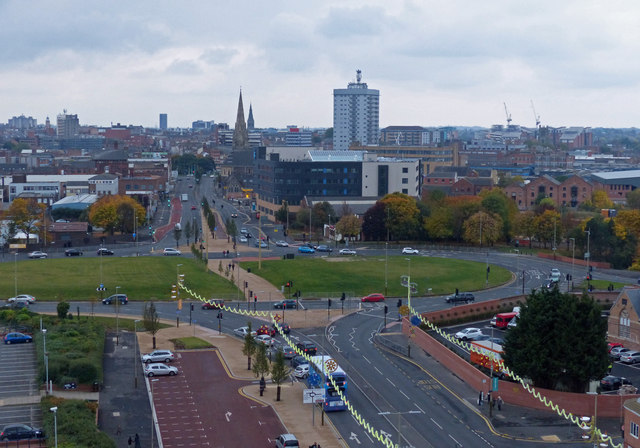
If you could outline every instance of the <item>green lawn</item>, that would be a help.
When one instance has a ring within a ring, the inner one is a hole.
[[[303,298],[311,293],[344,291],[358,296],[376,292],[384,292],[385,280],[385,256],[377,257],[305,258],[299,257],[293,260],[275,260],[263,261],[261,270],[257,270],[257,262],[245,262],[240,264],[244,268],[251,268],[252,272],[263,277],[278,287],[291,280],[294,284],[291,292],[301,290]],[[461,291],[472,291],[485,288],[486,272],[486,264],[461,260],[429,257],[411,257],[411,282],[417,282],[418,295],[425,295],[428,288],[432,288],[431,294],[453,293],[456,287]],[[401,275],[408,275],[409,267],[408,257],[390,256],[388,260],[388,296],[406,296],[406,289],[400,285]],[[502,284],[511,278],[510,271],[492,264],[489,279],[489,287]]]
[[[228,281],[213,273],[204,271],[203,265],[187,258],[161,257],[102,258],[102,269],[99,257],[74,257],[72,258],[27,260],[15,263],[11,262],[0,263],[0,299],[14,296],[14,275],[17,271],[17,289],[19,294],[24,293],[34,295],[39,301],[68,300],[88,300],[101,297],[96,290],[101,280],[107,289],[104,293],[104,297],[116,293],[116,286],[120,286],[118,292],[127,294],[130,300],[141,301],[154,297],[159,300],[167,300],[171,295],[172,286],[176,283],[178,264],[183,264],[179,268],[181,274],[185,274],[185,283],[191,288],[206,296],[217,297],[235,297],[237,288]]]

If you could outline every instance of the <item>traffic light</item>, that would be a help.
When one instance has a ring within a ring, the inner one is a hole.
[[[342,293],[340,301],[341,299],[341,301],[345,301],[346,297],[345,293],[343,291]]]
[[[328,308],[331,308],[332,304],[332,301],[329,297],[328,302]]]
[[[192,303],[190,304],[191,310],[192,311],[194,311],[194,304]]]
[[[386,315],[388,312],[388,307],[386,304],[384,307],[384,314]]]
[[[286,282],[285,286],[288,288],[292,287],[291,286],[290,282]]]
[[[402,299],[398,299],[397,306],[398,308],[402,306]]]

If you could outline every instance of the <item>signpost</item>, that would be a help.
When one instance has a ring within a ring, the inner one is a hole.
[[[312,426],[316,425],[315,424],[315,403],[322,403],[324,400],[324,388],[316,388],[312,389],[303,389],[303,404],[313,404],[312,419]]]

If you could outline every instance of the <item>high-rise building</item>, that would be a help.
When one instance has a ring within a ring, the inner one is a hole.
[[[366,83],[361,82],[361,71],[357,70],[356,82],[349,82],[347,89],[334,89],[334,127],[333,146],[335,150],[348,150],[351,144],[357,144],[361,146],[373,146],[378,145],[379,137],[379,90],[369,89]]]
[[[76,114],[72,115],[66,113],[65,109],[62,114],[58,114],[57,119],[57,138],[70,138],[74,136],[79,134],[80,127],[79,122],[78,116]]]
[[[162,130],[167,130],[168,126],[168,117],[166,113],[163,113],[159,114],[159,128]]]

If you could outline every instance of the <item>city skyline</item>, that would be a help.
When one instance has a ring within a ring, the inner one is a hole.
[[[315,5],[281,1],[265,4],[243,1],[234,4],[123,2],[90,5],[74,0],[55,3],[37,1],[28,9],[19,1],[11,0],[0,3],[0,34],[4,41],[0,71],[0,122],[22,114],[36,118],[40,124],[65,110],[77,115],[83,125],[105,126],[114,123],[159,127],[159,113],[168,113],[168,127],[189,127],[194,120],[235,123],[238,91],[242,88],[246,109],[252,104],[256,127],[331,127],[333,123],[333,91],[355,80],[355,69],[362,70],[363,82],[380,91],[380,128],[392,125],[449,126],[485,126],[505,124],[508,112],[514,123],[534,128],[536,114],[544,126],[634,127],[640,122],[633,108],[640,98],[637,51],[640,41],[635,23],[640,15],[640,5],[627,1],[617,2],[617,9],[595,1],[555,3],[544,0],[536,3],[535,9],[503,0],[481,4],[460,0],[449,2],[330,2]]]

